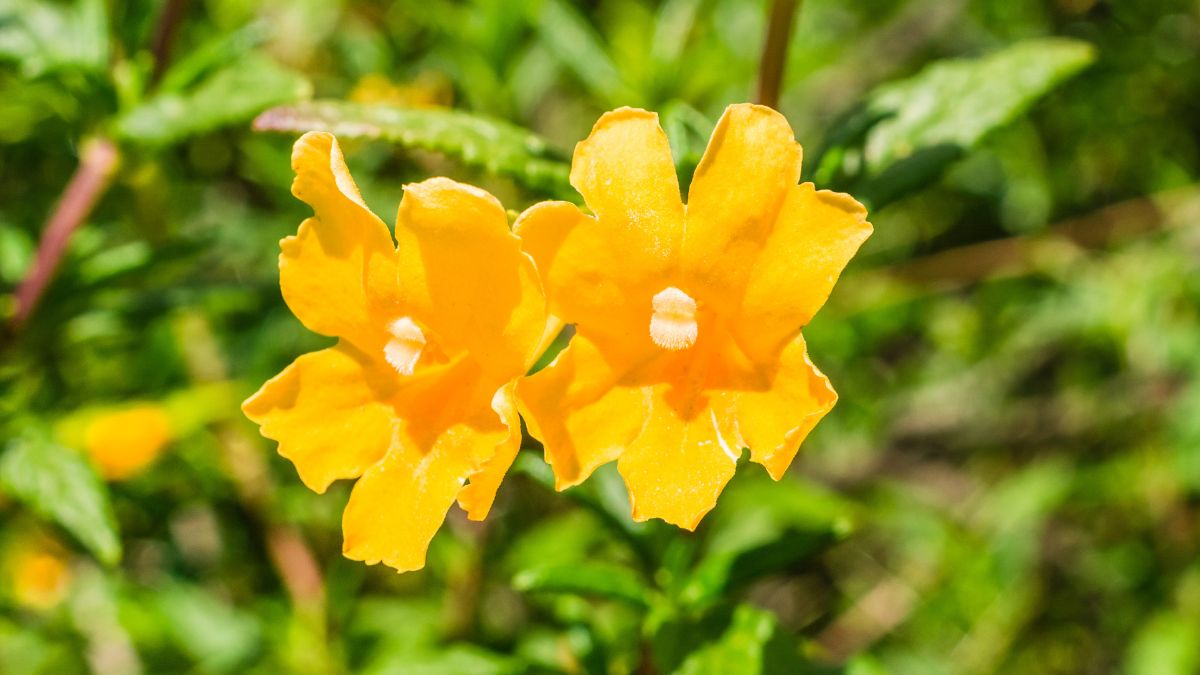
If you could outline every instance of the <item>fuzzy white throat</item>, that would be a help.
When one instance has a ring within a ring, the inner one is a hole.
[[[388,333],[394,337],[383,347],[386,361],[402,375],[411,376],[426,344],[426,339],[420,327],[410,317],[402,317],[388,324]]]
[[[689,348],[695,343],[698,333],[696,314],[697,305],[694,299],[676,287],[668,287],[652,297],[653,313],[649,328],[650,335],[655,344],[665,349],[676,351]]]

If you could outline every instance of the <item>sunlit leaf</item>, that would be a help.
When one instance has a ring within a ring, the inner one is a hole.
[[[819,181],[847,190],[876,209],[938,179],[947,167],[991,133],[1024,114],[1035,102],[1095,61],[1095,49],[1087,43],[1072,39],[1052,38],[1023,41],[981,58],[948,60],[935,63],[911,78],[886,84],[869,94],[862,106],[832,130],[830,142],[814,163]]]
[[[406,147],[438,152],[487,171],[507,176],[556,196],[574,195],[567,181],[569,166],[544,139],[515,125],[473,114],[449,109],[405,108],[381,104],[363,104],[334,101],[316,101],[268,110],[254,121],[256,130],[302,132],[316,130],[330,132],[342,138],[361,138],[385,140]]]
[[[936,63],[912,78],[883,86],[870,95],[869,109],[889,116],[873,128],[868,137],[865,156],[868,168],[876,170],[910,155],[918,149],[947,144],[970,148],[989,132],[1009,122],[1022,113],[1036,100],[1090,64],[1095,59],[1095,49],[1085,42],[1064,39],[1046,39],[1022,42],[982,58],[970,60],[953,60]]]
[[[152,145],[164,145],[225,126],[246,122],[265,109],[309,96],[312,88],[306,79],[262,56],[249,56],[209,76],[185,93],[163,92],[129,111],[118,119],[116,129],[119,135],[128,141]]]
[[[25,437],[11,441],[0,460],[0,487],[12,497],[24,503],[44,517],[57,523],[73,535],[101,561],[111,566],[122,557],[116,522],[106,489],[83,455],[30,434]]]

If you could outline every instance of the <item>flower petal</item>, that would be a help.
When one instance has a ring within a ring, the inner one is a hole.
[[[649,410],[648,390],[642,387],[625,387],[617,385],[621,374],[606,360],[597,346],[584,336],[576,335],[550,366],[517,382],[519,402],[530,434],[543,442],[547,461],[555,472],[557,489],[562,490],[581,483],[598,467],[615,459],[640,433]]]
[[[610,270],[610,274],[627,278],[627,283],[652,295],[664,286],[664,281],[674,266],[683,234],[684,211],[669,143],[655,113],[633,108],[621,108],[604,114],[597,122],[588,138],[578,144],[574,153],[570,181],[596,216],[611,248],[621,253],[620,266]]]
[[[751,450],[751,460],[764,466],[774,479],[779,480],[795,457],[805,437],[835,404],[838,399],[828,380],[812,363],[808,356],[803,336],[797,336],[783,352],[767,390],[734,394],[737,429],[741,439]]]
[[[388,450],[393,435],[394,415],[387,399],[394,394],[394,377],[369,360],[348,343],[342,342],[335,347],[302,355],[278,375],[265,383],[259,391],[242,404],[242,410],[251,420],[260,425],[263,436],[278,441],[280,454],[294,463],[303,482],[312,490],[322,494],[335,479],[357,477],[382,458]]]
[[[789,191],[776,224],[751,270],[734,329],[738,343],[750,357],[761,362],[773,359],[799,332],[826,301],[844,267],[873,230],[863,207],[847,195],[826,191],[816,191],[810,182],[794,187]]]
[[[407,312],[430,327],[449,350],[467,349],[487,372],[506,380],[524,373],[531,362],[545,326],[545,301],[533,262],[520,249],[519,240],[509,231],[505,210],[493,196],[482,190],[441,177],[406,186],[399,210],[397,232],[400,247],[398,273],[400,304]]]
[[[565,202],[540,202],[519,216],[514,226],[523,248],[534,260],[548,299],[550,312],[564,321],[577,324],[578,334],[601,344],[612,354],[623,353],[629,356],[654,350],[649,331],[652,292],[639,291],[631,278],[623,274],[623,265],[630,252],[618,247],[618,241],[609,237],[607,229],[593,217],[583,214],[575,205]],[[644,294],[646,302],[639,305],[633,299]]]
[[[493,504],[500,485],[520,450],[522,435],[515,394],[516,384],[515,380],[497,391],[492,403],[492,407],[507,427],[508,435],[496,447],[494,455],[469,477],[469,482],[458,495],[458,502],[461,508],[466,511],[469,519],[478,521],[485,519]]]
[[[668,400],[670,396],[668,386],[655,387],[649,416],[642,432],[618,459],[618,469],[626,483],[632,506],[632,516],[635,521],[659,518],[685,529],[694,530],[705,514],[713,508],[719,495],[735,472],[740,450],[731,443],[732,436],[727,428],[728,412],[709,405],[690,406],[686,414]]]
[[[366,207],[348,170],[335,138],[327,133],[310,132],[301,137],[294,145],[292,163],[296,176],[292,188],[293,194],[313,207],[317,216],[303,222],[297,234],[281,241],[280,278],[283,297],[293,312],[309,329],[322,334],[347,338],[364,350],[374,350],[381,338],[372,315],[394,303],[395,247],[386,225]]]
[[[395,403],[403,418],[388,455],[358,480],[343,516],[344,556],[371,564],[382,562],[402,572],[423,567],[427,546],[468,479],[494,458],[500,445],[510,442],[512,430],[491,406],[491,399],[497,387],[480,378],[479,366],[471,361],[461,361],[439,377],[416,379],[398,393]]]
[[[753,260],[771,232],[788,189],[796,185],[800,175],[802,152],[786,119],[778,112],[761,105],[740,104],[729,106],[716,126],[703,158],[697,168],[689,191],[686,229],[681,252],[682,265],[688,288],[727,316],[736,310],[749,273],[747,262]]]

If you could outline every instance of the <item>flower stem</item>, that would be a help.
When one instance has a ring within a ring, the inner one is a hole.
[[[58,204],[45,225],[33,263],[15,293],[15,312],[12,320],[14,327],[20,327],[32,314],[57,268],[73,233],[89,215],[102,195],[107,191],[118,165],[120,156],[116,145],[107,138],[95,138],[84,144],[80,163],[63,192]]]
[[[153,34],[152,51],[154,58],[154,65],[150,80],[151,86],[157,85],[170,63],[171,49],[179,28],[188,10],[189,0],[167,0],[161,12]]]
[[[788,46],[800,0],[773,0],[769,17],[766,38],[760,64],[758,91],[757,99],[758,103],[777,109],[786,60]]]

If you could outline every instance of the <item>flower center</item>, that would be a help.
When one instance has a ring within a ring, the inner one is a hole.
[[[654,296],[652,302],[654,312],[651,319],[649,329],[650,335],[655,344],[665,349],[676,351],[689,348],[695,343],[698,333],[698,326],[696,320],[696,301],[676,287],[668,287]]]
[[[388,333],[394,337],[384,346],[384,352],[387,362],[395,368],[401,375],[412,375],[419,359],[426,344],[426,339],[420,327],[409,317],[402,317],[388,324]]]

